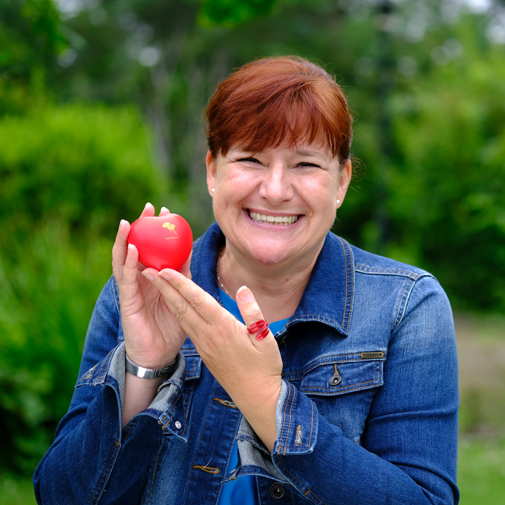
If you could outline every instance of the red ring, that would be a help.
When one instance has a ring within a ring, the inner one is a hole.
[[[248,328],[247,327],[248,333],[252,335],[257,334],[256,338],[257,340],[261,340],[265,338],[268,334],[270,330],[269,331],[269,326],[267,322],[264,320],[259,320],[253,324]]]

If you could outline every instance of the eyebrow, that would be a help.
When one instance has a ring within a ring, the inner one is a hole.
[[[294,152],[297,154],[304,156],[310,155],[317,156],[322,154],[317,151],[307,150],[303,150],[295,150]]]

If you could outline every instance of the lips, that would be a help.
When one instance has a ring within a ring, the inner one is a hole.
[[[271,224],[288,226],[296,223],[301,216],[300,215],[284,216],[276,216],[255,212],[248,210],[248,214],[251,219],[252,220],[259,223],[267,223]]]

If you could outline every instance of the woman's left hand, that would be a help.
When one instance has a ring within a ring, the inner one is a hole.
[[[242,324],[212,297],[193,282],[180,273],[170,269],[159,271],[147,269],[153,278],[153,284],[159,289],[172,313],[177,317],[182,327],[187,333],[207,367],[216,379],[227,392],[252,427],[268,448],[272,451],[276,436],[275,410],[281,387],[282,360],[277,343],[271,331],[261,340],[257,340],[255,335],[250,335],[247,328],[263,318],[261,311],[251,291],[246,287],[241,287],[237,293],[237,304],[246,325]]]

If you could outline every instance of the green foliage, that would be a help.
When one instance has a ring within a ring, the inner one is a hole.
[[[0,477],[0,502],[3,505],[37,505],[34,493],[32,480],[28,477],[20,477],[17,475],[3,473]]]
[[[135,219],[148,199],[158,204],[163,186],[150,161],[146,131],[132,107],[112,109],[101,106],[68,105],[35,109],[27,115],[0,118],[0,208],[0,334],[0,430],[10,435],[0,440],[0,471],[7,467],[18,472],[31,473],[52,440],[57,422],[66,411],[74,386],[87,325],[97,296],[110,274],[111,248],[120,218]]]
[[[505,439],[498,441],[491,440],[487,441],[464,438],[460,441],[458,463],[458,484],[461,495],[460,505],[479,505],[484,503],[488,505],[498,505],[502,503],[505,490]]]
[[[11,434],[0,441],[0,468],[9,467],[14,470],[30,473],[52,440],[57,421],[66,411],[76,378],[84,336],[93,306],[102,286],[110,274],[110,251],[112,240],[98,239],[92,236],[73,238],[62,222],[51,221],[34,229],[28,242],[11,235],[6,253],[17,261],[11,261],[3,255],[0,264],[0,331],[3,336],[0,345],[0,420],[2,432]]]
[[[452,295],[451,299],[458,308],[503,311],[505,307],[505,225],[503,161],[505,157],[505,130],[503,124],[505,109],[502,98],[505,92],[505,68],[502,49],[492,45],[483,51],[475,47],[477,41],[467,36],[465,40],[465,50],[469,57],[450,64],[433,68],[423,85],[413,83],[405,93],[396,95],[394,103],[393,124],[398,154],[398,164],[391,177],[388,205],[394,220],[394,237],[398,247],[414,250],[425,266],[435,272],[442,284]]]
[[[22,15],[29,21],[31,31],[43,52],[49,54],[58,54],[67,47],[67,41],[61,31],[59,14],[54,4],[51,0],[25,0],[21,10]]]
[[[240,25],[249,22],[258,17],[268,14],[277,0],[203,0],[200,12],[199,19],[200,23],[204,26],[221,25],[231,27]]]
[[[0,227],[16,233],[30,233],[48,219],[56,218],[66,223],[77,233],[92,228],[97,234],[104,233],[110,237],[121,218],[134,219],[147,201],[159,197],[162,186],[160,179],[154,173],[148,150],[148,134],[134,109],[127,107],[110,110],[106,106],[73,105],[38,108],[23,116],[4,117],[0,122],[0,199],[1,203]],[[2,250],[8,245],[5,234],[0,240]]]
[[[11,113],[16,114],[27,110],[32,106],[46,99],[48,91],[47,80],[54,80],[55,62],[57,55],[68,47],[67,38],[63,34],[59,14],[51,0],[10,0],[0,3],[0,114]]]

